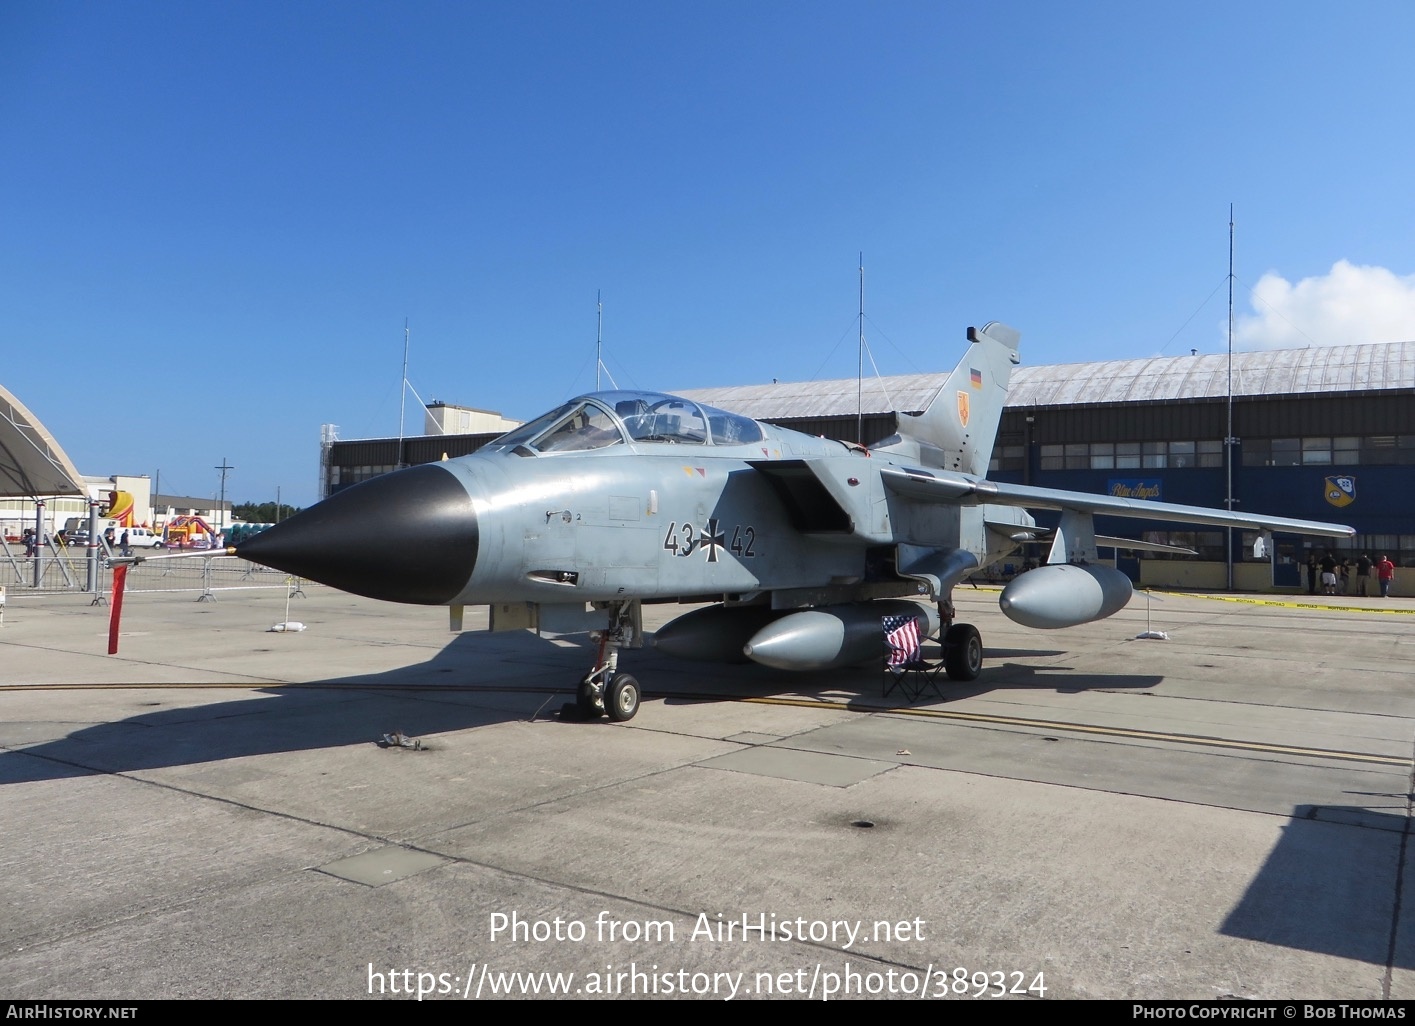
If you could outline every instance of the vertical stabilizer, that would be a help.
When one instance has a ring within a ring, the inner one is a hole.
[[[919,443],[923,459],[932,465],[985,477],[1006,399],[1012,366],[1019,364],[1019,331],[998,322],[991,322],[981,329],[970,327],[967,334],[972,345],[923,413],[898,417],[898,433]]]

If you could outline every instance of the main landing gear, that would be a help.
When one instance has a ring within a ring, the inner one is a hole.
[[[635,676],[617,671],[618,650],[632,645],[636,637],[636,607],[630,603],[615,603],[610,606],[608,628],[596,635],[598,643],[596,665],[578,684],[576,696],[577,711],[584,719],[606,716],[612,721],[623,722],[632,719],[637,712],[641,701],[640,688]]]
[[[955,610],[951,601],[945,600],[939,604],[940,619],[943,624],[942,645],[944,668],[950,680],[959,681],[974,681],[980,676],[983,663],[983,650],[980,633],[973,625],[953,622]]]
[[[980,676],[983,660],[982,642],[979,631],[972,624],[954,624],[944,632],[943,649],[945,670],[949,678],[956,681],[974,681]]]

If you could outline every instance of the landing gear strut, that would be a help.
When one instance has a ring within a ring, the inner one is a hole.
[[[581,680],[577,688],[576,701],[579,713],[586,718],[596,718],[602,715],[616,722],[627,722],[637,713],[641,698],[639,684],[632,675],[617,671],[618,652],[621,648],[634,647],[638,636],[638,603],[612,603],[609,609],[609,622],[606,630],[592,635],[598,643],[595,667]]]

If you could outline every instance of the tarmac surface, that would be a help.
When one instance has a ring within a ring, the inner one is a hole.
[[[1149,611],[1164,640],[1148,640],[1145,596],[1110,620],[1047,634],[1012,625],[996,608],[997,591],[960,589],[960,619],[980,627],[988,655],[981,679],[917,704],[884,698],[877,669],[801,674],[673,661],[646,649],[622,656],[646,692],[642,710],[627,725],[560,718],[592,656],[579,640],[484,632],[484,614],[451,636],[443,609],[387,605],[308,585],[289,610],[304,632],[268,632],[287,617],[283,590],[128,594],[120,654],[106,656],[108,610],[77,595],[9,595],[0,642],[0,995],[13,999],[476,997],[509,996],[908,997],[1415,999],[1415,917],[1404,908],[1415,740],[1415,601],[1303,597],[1284,602],[1166,594]],[[682,610],[646,607],[648,630]],[[398,733],[422,747],[387,744]]]

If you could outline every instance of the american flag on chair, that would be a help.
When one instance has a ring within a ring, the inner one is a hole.
[[[917,615],[902,614],[882,617],[881,623],[890,651],[886,660],[886,666],[892,668],[908,665],[919,661],[921,652]]]

